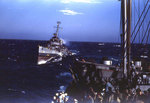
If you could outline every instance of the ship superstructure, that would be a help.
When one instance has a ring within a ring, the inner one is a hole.
[[[57,30],[56,28],[56,33],[53,34],[53,36],[49,41],[46,47],[40,46],[39,47],[38,63],[38,65],[45,64],[52,62],[57,62],[62,60],[62,58],[68,55],[70,55],[70,53],[68,49],[67,49],[63,43],[63,42],[58,36],[58,32],[60,27],[59,26],[61,22],[58,21],[57,24],[57,28],[56,26]]]

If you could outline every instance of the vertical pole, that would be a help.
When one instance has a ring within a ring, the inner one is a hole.
[[[127,5],[128,3],[127,10],[127,19],[128,23],[127,30],[127,69],[128,75],[130,75],[130,71],[131,71],[130,67],[131,57],[130,58],[131,52],[131,20],[132,10],[131,12],[132,8],[132,0],[128,0],[128,1]]]
[[[128,77],[130,74],[130,60],[131,56],[130,58],[131,52],[131,42],[130,44],[131,38],[131,12],[132,4],[132,0],[122,0],[121,6],[122,8],[122,22],[123,32],[122,30],[123,34],[123,73],[125,78],[129,78]]]
[[[60,27],[59,28],[59,24],[61,24],[61,22],[59,21],[57,23],[56,35],[56,38],[58,36],[58,32]]]
[[[124,33],[123,37],[124,35],[124,44],[123,42],[124,46],[123,44],[124,51],[123,58],[123,63],[124,73],[124,77],[127,78],[127,0],[123,0],[124,8],[124,16],[123,21],[124,29],[123,27],[124,31],[123,35]]]

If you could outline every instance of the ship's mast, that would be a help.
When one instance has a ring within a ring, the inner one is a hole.
[[[127,63],[128,75],[131,75],[130,71],[131,73],[131,67],[130,69],[131,63],[131,25],[132,11],[132,0],[128,0],[127,5],[128,5],[127,8],[127,18],[128,22],[127,31]]]
[[[56,33],[53,34],[55,35],[53,36],[58,37],[59,28],[61,28],[58,26],[62,23],[59,21],[57,21]]]
[[[122,16],[122,30],[123,36],[122,34],[123,38],[123,47],[122,45],[123,49],[123,69],[124,77],[127,78],[129,77],[130,73],[130,58],[131,58],[130,56],[131,52],[130,54],[131,46],[130,42],[131,34],[131,10],[132,0],[121,0],[121,8],[122,12],[121,10]]]

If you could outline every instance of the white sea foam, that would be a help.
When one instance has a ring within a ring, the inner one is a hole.
[[[65,91],[67,87],[62,85],[63,86],[60,86],[58,91],[61,92],[65,92]]]
[[[67,77],[71,77],[71,74],[68,72],[62,72],[64,73],[60,73],[59,75],[56,75],[56,78]]]
[[[112,58],[110,59],[114,61],[120,61],[118,59]]]
[[[67,44],[67,40],[66,40],[62,38],[60,38],[63,42],[63,44]]]
[[[48,61],[42,60],[38,62],[38,65],[44,64]]]
[[[22,94],[26,94],[26,92],[24,91],[19,90],[10,88],[8,88],[8,91],[17,92],[21,92]]]
[[[97,45],[101,46],[106,45],[104,43],[100,43]]]
[[[114,47],[116,47],[120,48],[122,46],[118,44],[119,45],[114,45]]]
[[[142,58],[148,58],[148,56],[144,55],[139,56]]]
[[[61,38],[60,38],[63,42],[64,45],[69,46],[70,44],[70,42],[65,39]]]
[[[74,50],[70,50],[72,53],[72,55],[76,55],[79,54],[80,51]]]
[[[72,75],[68,72],[63,72],[65,73],[60,73],[60,76],[70,76]]]

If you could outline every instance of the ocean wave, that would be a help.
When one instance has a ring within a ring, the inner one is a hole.
[[[58,93],[59,92],[65,92],[65,91],[67,87],[62,85],[59,87]]]
[[[56,78],[67,77],[71,77],[71,74],[68,72],[62,72],[64,73],[60,73],[59,75],[56,75]]]
[[[70,76],[72,75],[68,72],[63,72],[65,73],[60,73],[60,76]]]

